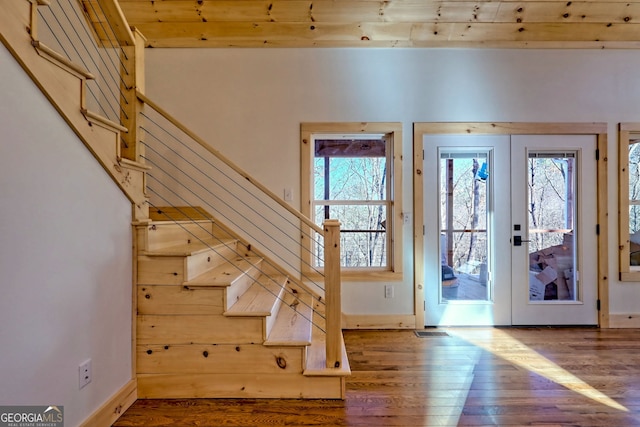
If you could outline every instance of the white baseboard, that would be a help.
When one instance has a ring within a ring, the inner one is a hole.
[[[83,422],[79,427],[109,427],[118,420],[118,419],[137,399],[137,382],[135,379],[130,381],[112,396],[96,411]]]

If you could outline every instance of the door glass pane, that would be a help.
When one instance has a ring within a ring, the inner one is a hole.
[[[486,302],[489,298],[488,273],[489,258],[487,229],[488,219],[487,199],[488,195],[487,184],[489,177],[488,152],[472,151],[441,151],[439,164],[440,188],[440,221],[441,225],[440,244],[441,272],[441,301],[480,300]]]
[[[527,203],[528,215],[529,281],[529,301],[577,301],[577,281],[575,218],[576,194],[575,189],[576,153],[552,153],[530,152],[527,165],[528,187]]]

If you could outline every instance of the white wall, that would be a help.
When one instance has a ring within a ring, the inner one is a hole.
[[[0,231],[0,405],[64,405],[66,426],[78,425],[131,379],[131,303],[132,267],[131,204],[2,45],[0,44]],[[88,358],[92,359],[93,381],[80,391],[78,383],[78,365]]]
[[[609,124],[609,173],[610,289],[611,313],[640,313],[640,284],[617,282],[617,141],[616,126],[618,122],[640,121],[640,84],[637,77],[640,57],[634,50],[573,50],[361,49],[147,49],[147,94],[188,126],[279,194],[287,186],[299,191],[299,126],[301,122],[400,121],[404,124],[404,211],[412,210],[412,122],[444,121],[605,122]],[[396,299],[384,299],[383,283],[345,284],[343,310],[350,314],[404,314],[413,312],[413,294],[411,229],[405,227],[405,281],[396,287]]]

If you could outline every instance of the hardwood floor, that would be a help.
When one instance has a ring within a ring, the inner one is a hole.
[[[186,400],[139,400],[113,425],[118,427],[135,426],[272,426],[276,425],[365,426],[606,426],[611,427],[640,426],[640,330],[604,330],[584,328],[452,328],[424,330],[439,336],[418,337],[413,331],[345,331],[345,340],[353,373],[347,382],[347,400],[222,400],[208,399]]]

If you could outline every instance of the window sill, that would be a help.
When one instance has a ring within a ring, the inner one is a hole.
[[[619,276],[619,280],[623,282],[640,282],[640,271],[632,271],[630,272],[620,272]]]
[[[391,282],[399,282],[403,280],[403,273],[401,272],[375,270],[371,271],[366,271],[361,270],[357,271],[341,271],[341,278],[342,282],[384,282],[382,281]],[[305,273],[305,278],[317,282],[323,280],[323,275],[314,272],[312,273]]]

